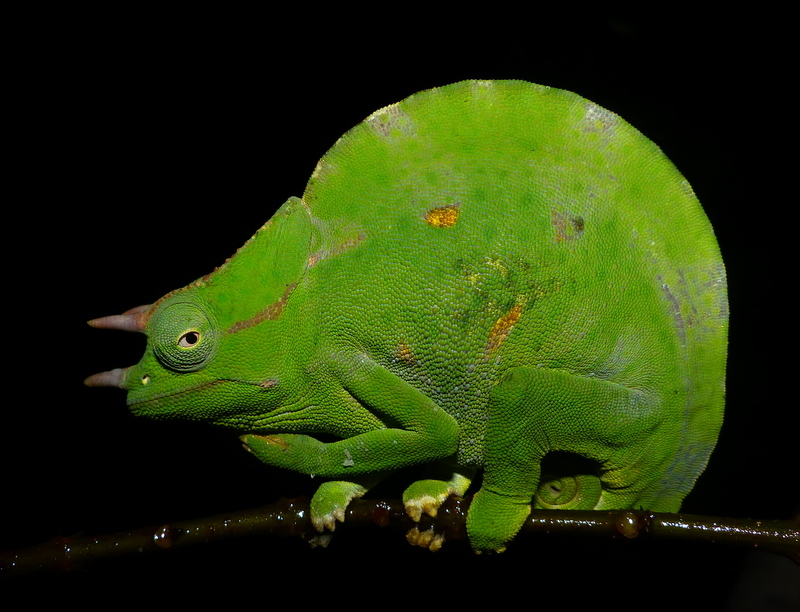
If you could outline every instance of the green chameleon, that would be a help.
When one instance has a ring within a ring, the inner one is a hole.
[[[340,138],[317,165],[301,199],[291,197],[239,251],[215,271],[149,305],[90,322],[94,327],[142,331],[149,337],[145,356],[136,366],[93,375],[86,384],[126,388],[131,412],[145,417],[200,420],[237,430],[246,448],[265,463],[326,479],[312,499],[312,519],[318,530],[333,529],[349,503],[394,470],[416,464],[434,464],[438,471],[408,487],[402,499],[411,518],[434,514],[448,495],[464,495],[478,470],[484,475],[467,514],[468,535],[476,551],[502,551],[519,530],[532,508],[678,510],[713,450],[722,420],[727,327],[726,275],[711,226],[690,186],[659,148],[618,116],[570,92],[519,81],[466,81],[422,92],[376,112]]]

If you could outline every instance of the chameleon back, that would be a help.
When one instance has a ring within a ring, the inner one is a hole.
[[[323,296],[315,313],[331,344],[357,345],[402,378],[414,384],[455,417],[462,429],[459,460],[482,465],[488,397],[502,372],[514,366],[530,366],[609,381],[641,392],[655,418],[665,422],[658,443],[667,446],[675,461],[663,477],[671,498],[685,496],[712,451],[722,418],[727,321],[725,273],[713,232],[689,184],[656,146],[618,116],[570,92],[519,82],[468,81],[420,93],[379,111],[341,138],[319,163],[303,197],[320,231],[308,275],[313,294]]]

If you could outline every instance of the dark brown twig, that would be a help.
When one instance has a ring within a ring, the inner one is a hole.
[[[308,499],[282,500],[265,507],[108,535],[94,536],[58,537],[40,545],[14,551],[0,552],[0,577],[6,577],[84,568],[99,560],[176,550],[239,537],[265,536],[302,538],[314,544],[325,545],[326,537],[316,532],[310,522]],[[533,512],[522,529],[522,534],[553,533],[633,539],[648,538],[705,541],[720,545],[754,547],[785,556],[800,566],[800,519],[759,521],[749,519],[723,518],[627,510],[593,511],[538,510]],[[468,499],[449,499],[440,509],[436,519],[425,518],[420,524],[414,523],[406,516],[400,501],[372,500],[355,500],[349,508],[345,522],[350,529],[376,527],[397,530],[415,530],[416,534],[436,533],[438,542],[466,538],[465,520]],[[427,544],[431,538],[421,537]]]

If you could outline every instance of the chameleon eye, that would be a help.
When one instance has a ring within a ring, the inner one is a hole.
[[[151,322],[150,335],[155,356],[164,367],[180,372],[196,371],[204,367],[215,354],[217,341],[216,330],[206,312],[198,305],[186,302],[178,302],[169,305],[158,312]]]
[[[181,336],[178,342],[179,347],[187,348],[195,346],[200,340],[200,333],[196,331],[189,331]]]

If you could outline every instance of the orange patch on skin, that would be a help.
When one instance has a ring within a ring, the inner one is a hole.
[[[521,315],[523,305],[517,304],[507,313],[498,319],[489,334],[489,337],[485,349],[485,355],[487,358],[498,349],[508,336]]]
[[[425,215],[425,221],[430,225],[434,227],[444,228],[453,226],[456,222],[460,213],[458,202],[457,204],[433,208],[427,211]]]
[[[289,296],[294,289],[297,283],[293,283],[288,285],[282,296],[276,301],[270,304],[261,311],[249,319],[236,322],[228,329],[228,333],[235,333],[247,328],[252,327],[266,320],[274,320],[278,318],[285,306]]]
[[[556,231],[555,242],[560,242],[578,239],[582,236],[584,229],[584,220],[581,216],[574,217],[566,213],[557,211],[552,211],[551,216],[551,223]]]

